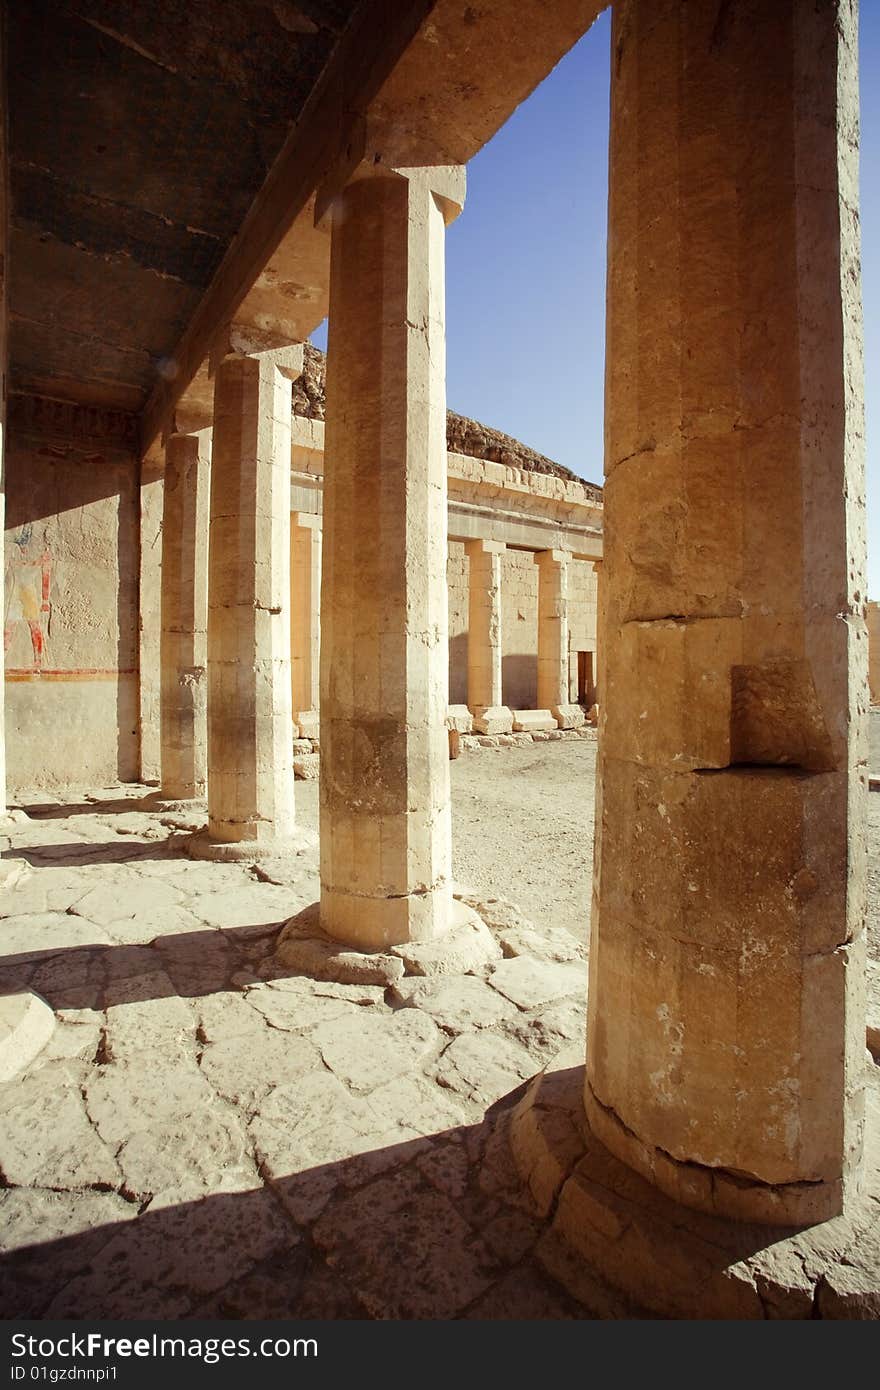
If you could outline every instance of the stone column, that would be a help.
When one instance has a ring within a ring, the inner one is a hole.
[[[569,700],[569,553],[555,549],[536,553],[535,558],[539,573],[538,602],[537,705],[539,709],[549,709],[561,729],[577,728],[585,723],[584,710]]]
[[[291,845],[294,832],[293,738],[290,657],[290,530],[291,378],[302,372],[302,345],[276,351],[224,356],[216,368],[210,514],[208,617],[208,832],[189,841],[190,853],[213,858],[248,858],[256,854],[278,854]]]
[[[605,613],[605,585],[603,576],[604,570],[602,561],[594,561],[593,568],[596,578],[596,654],[594,675],[595,679],[595,701],[598,706],[600,714],[604,704],[604,655],[606,618]]]
[[[291,661],[293,718],[301,737],[315,739],[319,738],[320,655],[321,517],[312,513],[296,512],[291,514]]]
[[[862,361],[857,198],[858,122],[855,19],[851,5],[749,0],[729,8],[672,0],[616,0],[614,8],[606,405],[605,650],[602,662],[601,827],[590,960],[587,1109],[591,1125],[609,1148],[681,1202],[729,1216],[791,1224],[833,1217],[859,1182],[864,1075],[865,689]]]
[[[506,547],[504,543],[485,540],[472,540],[465,543],[469,574],[468,649],[468,702],[473,718],[474,728],[486,735],[509,734],[513,726],[512,712],[503,703],[502,598],[502,567]]]
[[[451,902],[451,827],[447,730],[448,673],[444,227],[459,211],[464,199],[464,170],[431,168],[383,172],[351,182],[334,207],[330,289],[322,588],[320,830],[322,926],[328,933],[368,949],[438,936],[448,926]]]
[[[185,800],[206,795],[206,754],[208,551],[211,429],[192,433],[171,435],[167,441],[163,502],[161,590],[161,794],[165,800]]]

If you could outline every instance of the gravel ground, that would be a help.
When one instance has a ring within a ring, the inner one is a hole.
[[[458,881],[484,894],[508,898],[539,927],[564,927],[580,941],[587,940],[592,864],[596,745],[590,742],[555,742],[524,748],[487,749],[465,753],[450,765],[453,797],[453,867]],[[872,954],[880,961],[880,792],[870,792],[869,926],[874,926]],[[297,811],[303,824],[317,826],[317,783],[297,782]],[[880,709],[871,713],[871,775],[880,775]]]

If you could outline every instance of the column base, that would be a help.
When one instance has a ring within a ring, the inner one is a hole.
[[[565,730],[583,727],[586,722],[586,713],[579,704],[564,704],[551,708],[551,712],[556,721],[558,728]]]
[[[10,1081],[39,1054],[51,1038],[55,1025],[55,1016],[47,1002],[33,991],[24,990],[0,997],[0,1082]]]
[[[598,1287],[612,1288],[632,1301],[632,1317],[751,1319],[878,1318],[880,1313],[880,1076],[874,1067],[868,1091],[865,1157],[865,1191],[853,1198],[843,1215],[798,1229],[735,1221],[680,1205],[615,1156],[602,1144],[583,1111],[584,1067],[571,1052],[557,1059],[553,1070],[536,1077],[514,1113],[510,1130],[513,1158],[539,1216],[552,1218],[535,1251],[543,1266],[575,1296],[590,1304]]]
[[[455,898],[450,902],[447,930],[431,941],[409,942],[381,950],[369,950],[346,944],[327,934],[322,925],[320,903],[312,904],[286,923],[279,938],[276,950],[276,961],[282,966],[321,980],[345,983],[392,985],[405,975],[429,977],[478,971],[501,957],[502,951],[480,915],[469,905]]]
[[[518,732],[524,732],[528,733],[556,731],[559,726],[553,713],[548,709],[535,709],[531,710],[513,710],[513,731]]]
[[[465,705],[449,705],[446,722],[447,731],[468,734],[472,732],[474,725],[474,719],[469,708]]]
[[[510,734],[513,730],[513,721],[514,717],[510,709],[504,706],[493,707],[473,707],[473,729],[482,734],[492,736],[502,734]]]
[[[320,716],[318,712],[313,710],[294,713],[294,721],[299,731],[299,738],[320,741]]]
[[[413,942],[430,942],[442,937],[449,928],[453,916],[451,887],[447,884],[427,892],[393,896],[369,896],[344,893],[322,885],[320,909],[321,929],[327,936],[363,951],[383,950]]]
[[[194,859],[227,862],[253,863],[265,859],[284,858],[315,850],[319,844],[316,832],[298,828],[291,836],[259,840],[223,841],[213,839],[206,829],[181,838],[177,843],[188,856]]]
[[[616,1114],[599,1100],[586,1081],[583,1100],[588,1125],[608,1150],[673,1200],[695,1210],[735,1221],[746,1221],[763,1225],[796,1226],[831,1220],[840,1214],[844,1205],[843,1182],[800,1182],[773,1185],[723,1170],[681,1160],[646,1144],[624,1125]]]

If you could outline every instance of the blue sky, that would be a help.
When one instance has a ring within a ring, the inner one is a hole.
[[[507,432],[592,481],[602,481],[604,335],[610,15],[607,11],[469,166],[467,206],[447,234],[447,395],[450,408]],[[868,594],[880,599],[880,2],[862,4],[861,33],[863,295],[865,308],[869,567]]]

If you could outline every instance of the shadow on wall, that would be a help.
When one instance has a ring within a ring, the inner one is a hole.
[[[537,655],[533,653],[513,653],[504,655],[502,662],[503,703],[511,709],[534,709],[537,705]]]
[[[13,421],[7,438],[4,641],[6,662],[9,781],[12,786],[43,786],[135,780],[138,769],[138,466],[135,452],[117,443],[66,441],[15,428]]]
[[[450,638],[449,643],[449,705],[468,705],[468,636],[466,632]]]

